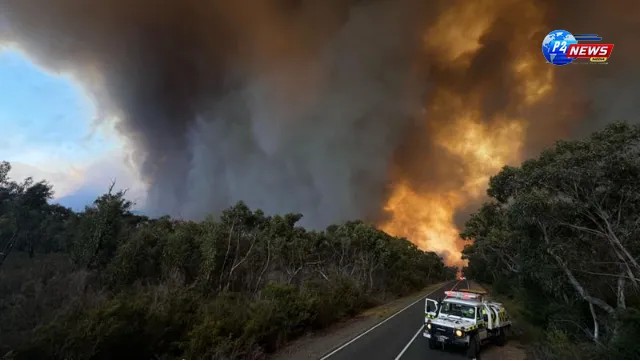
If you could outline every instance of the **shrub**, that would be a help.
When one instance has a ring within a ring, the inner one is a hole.
[[[152,219],[132,214],[124,192],[108,192],[80,213],[46,203],[52,189],[44,183],[13,184],[6,176],[7,165],[3,163],[0,170],[0,250],[12,249],[5,243],[17,239],[20,243],[0,267],[0,353],[16,358],[92,359],[97,358],[263,358],[303,332],[322,328],[380,302],[418,290],[431,283],[452,278],[454,274],[435,253],[421,251],[405,239],[393,237],[363,222],[356,221],[330,226],[324,232],[308,231],[295,225],[303,215],[294,214],[267,216],[260,210],[252,211],[242,202],[224,211],[219,219],[210,217],[200,222],[177,221],[167,217]],[[40,235],[15,225],[37,226],[39,221],[43,222]],[[23,219],[28,214],[38,214],[37,218]]]

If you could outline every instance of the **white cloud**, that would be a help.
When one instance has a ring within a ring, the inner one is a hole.
[[[137,203],[139,207],[144,205],[146,190],[134,167],[127,160],[127,145],[115,130],[117,119],[104,117],[85,89],[68,74],[58,74],[49,72],[32,63],[19,49],[0,44],[0,80],[11,87],[0,87],[0,131],[8,136],[0,138],[0,160],[8,160],[12,165],[11,178],[20,181],[30,176],[36,181],[47,180],[54,186],[54,199],[70,197],[76,202],[90,202],[108,189],[111,182],[115,181],[117,189],[128,189],[128,198]]]
[[[70,166],[64,163],[50,164],[44,168],[20,162],[12,162],[11,178],[15,180],[22,180],[27,177],[32,177],[35,181],[46,180],[54,186],[54,200],[71,196],[79,192],[87,196],[86,203],[89,204],[94,198],[107,191],[110,184],[115,180],[117,189],[128,189],[127,198],[135,202],[137,208],[144,207],[146,198],[146,188],[135,169],[127,160],[127,156],[124,151],[114,151],[84,166]],[[59,170],[54,170],[57,166]]]
[[[10,161],[12,168],[9,176],[14,180],[21,181],[28,177],[32,177],[36,181],[45,180],[54,185],[55,197],[62,196],[71,192],[78,187],[81,182],[81,177],[78,173],[71,170],[61,171],[52,171],[39,168],[35,166],[20,162]]]

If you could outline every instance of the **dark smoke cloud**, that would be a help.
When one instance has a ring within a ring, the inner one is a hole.
[[[535,157],[540,150],[561,138],[583,136],[615,120],[636,121],[640,97],[640,72],[634,64],[640,56],[640,48],[636,45],[640,31],[640,1],[624,0],[606,4],[596,0],[578,1],[532,1],[543,13],[546,27],[539,27],[523,6],[530,2],[505,0],[485,1],[477,0],[489,7],[499,4],[501,9],[488,30],[481,39],[482,48],[474,54],[466,68],[452,68],[449,62],[429,64],[429,81],[439,89],[445,89],[466,99],[480,98],[482,121],[490,124],[501,115],[514,119],[525,119],[527,124],[523,154],[526,158]],[[609,65],[571,66],[553,69],[556,80],[551,94],[529,109],[521,108],[525,98],[516,91],[522,82],[509,69],[519,54],[530,53],[537,55],[534,61],[541,59],[541,39],[554,29],[565,29],[575,33],[598,33],[605,42],[616,43]],[[415,137],[408,141],[399,155],[404,178],[412,179],[415,188],[448,190],[460,188],[462,177],[455,174],[456,169],[464,169],[464,159],[453,159],[445,154],[439,154],[432,142],[424,141],[424,134],[458,118],[460,114],[450,107],[444,107],[442,112],[431,108],[426,122],[421,124],[426,130],[412,133]],[[455,223],[462,224],[470,209],[475,209],[477,205],[468,205]],[[451,1],[442,11],[466,1]],[[427,53],[426,58],[437,57],[438,53]],[[426,105],[434,99],[428,97]]]
[[[619,120],[634,122],[640,121],[638,114],[640,110],[640,70],[637,65],[640,54],[640,49],[637,45],[640,32],[640,1],[626,0],[604,3],[596,1],[583,1],[574,0],[558,3],[549,16],[549,23],[556,28],[564,28],[575,33],[596,33],[603,37],[603,42],[614,43],[614,49],[608,65],[581,67],[567,67],[566,71],[556,72],[563,90],[571,94],[573,118],[580,121],[574,123],[570,131],[570,135],[583,136],[602,127],[604,123]]]
[[[423,54],[423,32],[440,12],[460,1],[380,0],[218,0],[120,0],[98,1],[66,0],[0,0],[0,43],[15,42],[44,68],[74,73],[96,100],[104,113],[119,117],[119,131],[129,140],[140,170],[150,184],[147,203],[153,212],[196,218],[242,200],[268,212],[303,212],[306,225],[322,227],[328,223],[353,218],[378,219],[386,196],[391,173],[403,174],[421,189],[450,189],[461,185],[463,164],[438,150],[429,139],[430,130],[451,120],[447,114],[422,114],[430,89],[447,88],[462,94],[483,94],[483,115],[488,123],[494,114],[504,113],[529,119],[526,153],[529,157],[559,137],[574,136],[603,122],[631,116],[638,106],[638,73],[636,65],[639,3],[633,0],[562,2],[539,2],[547,8],[548,29],[565,28],[570,31],[597,33],[616,45],[609,65],[555,69],[560,82],[553,96],[525,115],[514,106],[512,90],[515,81],[504,71],[513,52],[513,36],[520,36],[521,47],[540,47],[544,33],[529,34],[520,21],[527,15],[517,12],[518,1],[497,1],[514,7],[500,16],[483,40],[483,47],[462,75],[428,61],[433,54]]]
[[[94,2],[75,0],[48,1],[12,0],[2,2],[2,12],[10,24],[10,31],[4,34],[5,41],[14,41],[46,68],[72,72],[87,86],[107,114],[118,115],[120,132],[130,139],[143,175],[151,182],[148,201],[152,211],[196,218],[241,200],[270,212],[302,211],[309,225],[319,226],[338,220],[375,215],[383,198],[389,160],[415,114],[420,109],[421,85],[409,76],[414,50],[419,44],[419,1],[399,1],[393,8],[380,1],[148,1],[123,0]]]

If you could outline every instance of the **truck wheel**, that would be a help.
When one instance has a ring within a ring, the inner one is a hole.
[[[507,331],[503,328],[499,330],[499,333],[496,339],[495,343],[496,345],[501,347],[505,345],[507,341],[506,332]]]
[[[429,339],[429,348],[431,349],[435,349],[439,346],[437,341],[433,337]]]
[[[467,357],[470,359],[478,359],[479,355],[480,343],[479,343],[477,335],[473,335],[470,339],[469,343],[467,347]]]

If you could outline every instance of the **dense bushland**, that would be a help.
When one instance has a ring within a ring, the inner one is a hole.
[[[372,305],[419,290],[431,283],[453,278],[455,270],[446,267],[437,254],[422,251],[405,239],[396,238],[359,221],[330,226],[323,232],[309,231],[295,225],[303,215],[293,214],[268,216],[241,203],[224,211],[220,217],[197,222],[166,218],[152,219],[134,214],[124,192],[111,189],[80,213],[49,203],[53,191],[49,184],[28,179],[19,183],[9,178],[10,164],[0,164],[0,342],[0,357],[11,358],[262,358],[303,332],[322,328]]]
[[[539,158],[526,161],[519,167],[506,167],[490,181],[488,194],[491,198],[466,224],[463,237],[474,242],[466,247],[463,253],[469,262],[464,274],[481,282],[492,283],[494,291],[508,296],[520,309],[520,317],[529,327],[528,336],[534,343],[537,358],[625,358],[640,359],[640,290],[640,126],[617,122],[583,140],[562,141],[542,153]]]

